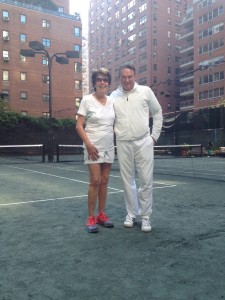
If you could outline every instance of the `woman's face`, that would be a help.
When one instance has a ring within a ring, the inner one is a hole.
[[[103,91],[107,92],[108,91],[109,81],[108,77],[106,75],[102,74],[99,73],[99,75],[98,73],[95,81],[95,87],[96,91]]]

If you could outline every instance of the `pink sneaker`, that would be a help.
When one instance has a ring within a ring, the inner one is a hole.
[[[88,217],[87,221],[86,222],[86,230],[90,233],[96,233],[98,232],[98,228],[96,224],[96,220],[94,215],[93,217]]]
[[[105,214],[101,212],[101,214],[100,212],[97,216],[97,217],[96,221],[98,225],[99,224],[105,227],[110,228],[114,227],[114,225]]]

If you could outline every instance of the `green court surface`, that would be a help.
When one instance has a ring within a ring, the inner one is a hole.
[[[151,219],[153,228],[151,233],[140,232],[140,219],[131,229],[123,228],[123,222],[126,214],[120,175],[118,169],[113,169],[110,178],[106,212],[115,225],[113,229],[99,227],[99,234],[87,234],[84,226],[87,215],[87,206],[88,172],[82,162],[72,163],[38,163],[0,164],[0,266],[1,270],[0,283],[0,300],[74,300],[126,300],[130,299],[153,300],[204,300],[225,299],[225,228],[224,223],[225,217],[224,182],[178,176],[154,174],[154,204]]]

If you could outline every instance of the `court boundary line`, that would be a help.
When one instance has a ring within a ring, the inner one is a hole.
[[[5,203],[0,204],[0,206],[9,206],[25,204],[35,203],[44,202],[54,201],[61,200],[68,200],[72,199],[79,198],[87,197],[89,195],[80,195],[78,196],[71,196],[65,197],[53,198],[45,199],[33,200],[17,202]],[[117,190],[119,191],[112,192],[108,192],[108,194],[113,194],[120,193],[124,192],[121,190]]]
[[[42,199],[36,200],[22,201],[18,202],[4,203],[0,203],[0,207],[7,206],[19,205],[24,204],[36,203],[45,202],[61,200],[68,200],[78,198],[88,197],[89,196],[85,194],[85,195],[74,196],[62,197],[56,198]],[[153,189],[160,189],[176,187],[178,185],[164,185],[166,186],[158,187],[153,187]],[[122,193],[125,191],[117,189],[116,191],[112,192],[108,192],[108,195],[120,193]]]

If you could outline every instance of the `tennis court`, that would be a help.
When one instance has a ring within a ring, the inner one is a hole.
[[[1,255],[0,300],[51,299],[97,299],[148,299],[159,300],[225,299],[225,260],[224,247],[225,241],[224,218],[225,213],[224,194],[224,182],[220,180],[211,180],[177,174],[178,176],[156,172],[154,178],[154,204],[152,218],[153,231],[147,234],[140,231],[139,219],[133,229],[127,229],[122,226],[126,214],[125,210],[121,180],[118,168],[115,164],[110,177],[107,205],[107,213],[115,224],[115,228],[109,229],[100,227],[99,234],[88,234],[83,227],[87,216],[87,202],[88,172],[82,161],[54,163],[39,163],[18,160],[14,158],[3,158],[0,163],[0,231]],[[183,168],[180,160],[156,159],[156,170]],[[213,158],[205,157],[204,169],[212,169]],[[185,165],[191,165],[191,159]]]

